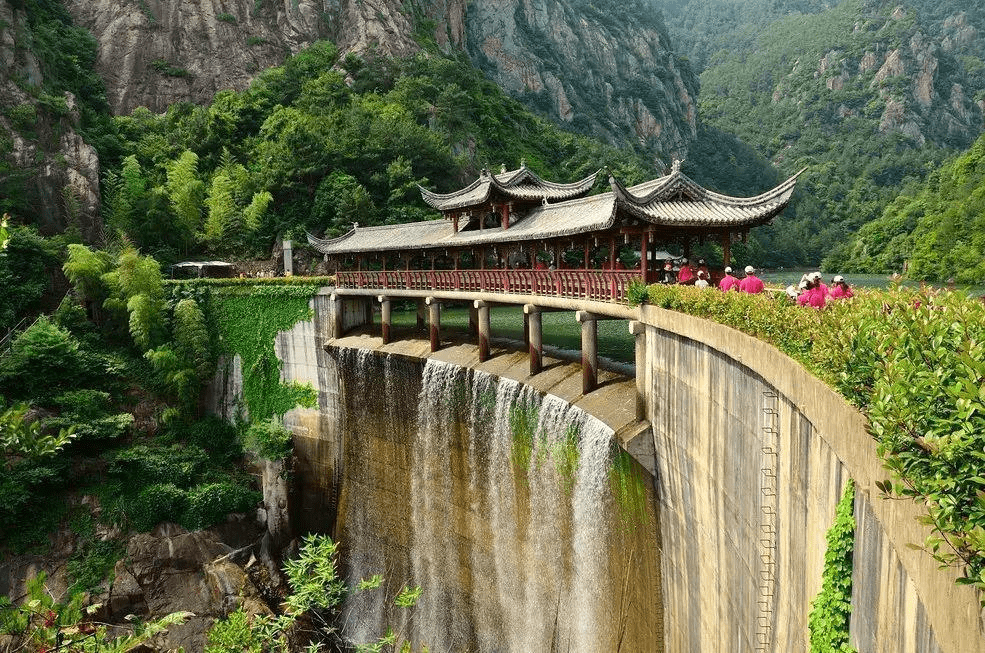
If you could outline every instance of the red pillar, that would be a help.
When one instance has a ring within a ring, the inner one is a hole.
[[[648,269],[649,269],[647,257],[648,257],[648,232],[641,232],[641,260],[640,264],[641,270],[641,275],[644,283],[649,283],[648,274]]]
[[[509,225],[509,205],[504,203],[501,207],[501,225],[504,230],[508,229]]]

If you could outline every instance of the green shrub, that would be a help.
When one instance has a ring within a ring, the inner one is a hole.
[[[177,422],[163,435],[163,439],[169,441],[179,440],[208,452],[210,459],[214,464],[223,466],[238,460],[242,457],[244,452],[235,427],[216,415],[208,415],[203,418],[192,422]]]
[[[0,360],[0,392],[11,398],[31,398],[43,400],[53,397],[68,389],[75,387],[88,376],[84,363],[84,357],[79,348],[79,342],[65,330],[43,317],[15,338],[9,354]]]
[[[215,16],[217,20],[233,24],[235,24],[238,22],[235,16],[229,13],[220,13]]]
[[[244,443],[247,449],[264,459],[276,461],[282,460],[290,456],[293,450],[292,435],[291,431],[285,428],[277,418],[273,416],[270,420],[252,423],[244,435]]]
[[[148,531],[152,529],[159,523],[165,521],[180,522],[188,508],[189,500],[187,493],[171,483],[156,483],[142,489],[131,503],[128,514],[132,527],[138,531]]]
[[[199,447],[191,445],[173,445],[169,447],[152,447],[145,445],[138,445],[133,447],[116,452],[109,457],[108,473],[111,478],[132,486],[141,486],[151,483],[170,483],[186,488],[196,484],[202,476],[211,467],[207,453]]]
[[[256,508],[262,498],[260,493],[249,488],[229,482],[218,482],[196,486],[188,492],[188,507],[181,524],[191,530],[205,528],[221,522],[230,514],[248,512]]]

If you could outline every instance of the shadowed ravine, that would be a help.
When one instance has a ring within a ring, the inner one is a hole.
[[[358,641],[371,640],[389,625],[418,646],[425,643],[431,651],[527,651],[658,650],[662,647],[658,538],[653,506],[652,479],[616,447],[609,426],[555,396],[542,394],[515,381],[437,361],[423,361],[363,350],[329,349],[340,369],[343,411],[344,475],[337,535],[344,545],[348,580],[352,585],[379,572],[385,576],[388,597],[405,585],[420,585],[424,592],[414,609],[385,611],[376,595],[355,596],[346,605],[345,628]]]

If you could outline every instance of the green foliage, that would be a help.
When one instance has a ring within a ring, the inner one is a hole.
[[[246,431],[244,437],[246,449],[265,459],[275,461],[283,460],[291,455],[293,451],[292,432],[286,429],[276,417],[271,417],[269,421],[253,422]]]
[[[0,286],[5,290],[0,293],[0,333],[14,327],[20,319],[30,312],[38,311],[42,295],[50,288],[51,270],[60,263],[56,252],[51,242],[40,237],[34,229],[12,227],[0,231]]]
[[[367,581],[360,582],[356,588],[349,588],[338,574],[338,545],[326,536],[310,534],[303,537],[297,557],[286,562],[283,568],[291,589],[283,604],[283,614],[276,616],[261,615],[250,617],[240,608],[224,619],[218,620],[209,631],[205,651],[209,653],[223,653],[234,650],[249,653],[282,653],[301,649],[314,652],[348,648],[351,643],[341,641],[335,623],[342,600],[351,593],[378,589],[384,580],[378,575]],[[415,605],[422,591],[420,587],[403,587],[394,598],[394,606],[406,609]],[[361,651],[380,651],[395,644],[396,637],[390,629],[375,642],[368,645],[356,645],[355,649]],[[300,636],[297,625],[305,625]]]
[[[76,535],[76,547],[67,564],[67,571],[72,584],[68,591],[70,595],[95,590],[110,576],[117,560],[121,558],[125,550],[125,545],[121,542],[113,539],[101,540],[96,537],[94,518],[88,510],[84,508],[70,519],[71,530]]]
[[[633,278],[627,287],[626,292],[626,300],[628,303],[636,305],[645,303],[648,299],[648,294],[647,285],[641,280],[637,278]]]
[[[146,623],[138,623],[134,626],[111,625],[96,621],[93,615],[101,608],[100,604],[87,607],[83,613],[81,606],[82,594],[77,594],[66,604],[56,603],[45,587],[46,576],[42,572],[27,581],[28,595],[22,604],[17,606],[0,603],[0,624],[6,632],[13,633],[23,638],[12,640],[16,650],[56,651],[61,650],[83,653],[123,653],[134,649],[155,636],[166,631],[169,627],[183,623],[194,615],[189,612],[176,612]]]
[[[224,481],[195,486],[188,491],[188,507],[180,520],[181,524],[190,530],[195,530],[208,527],[223,521],[228,514],[249,512],[254,510],[263,497],[259,492],[235,483]]]
[[[79,342],[65,330],[55,325],[45,317],[41,317],[34,324],[14,338],[9,354],[0,359],[0,392],[11,398],[28,398],[49,399],[64,391],[75,387],[89,376],[91,371],[85,369],[86,359],[80,351]]]
[[[905,271],[909,278],[939,281],[951,279],[964,284],[979,284],[985,276],[985,177],[985,137],[980,137],[969,150],[949,162],[929,177],[925,183],[915,186],[888,205],[879,218],[863,227],[843,255],[850,264],[845,271],[863,266],[878,271]]]
[[[41,427],[41,421],[37,419],[27,420],[30,404],[25,402],[13,404],[10,408],[5,408],[2,396],[0,396],[0,449],[5,457],[18,456],[34,459],[47,458],[59,452],[76,437],[75,428],[61,429],[57,434],[43,433]]]
[[[613,444],[609,474],[610,487],[619,510],[620,521],[623,527],[630,530],[642,527],[648,527],[653,521],[652,512],[649,507],[649,500],[644,479],[644,472],[628,452]]]
[[[163,75],[174,77],[186,77],[191,74],[186,69],[172,65],[171,63],[163,59],[156,59],[151,64],[153,68]]]
[[[806,310],[779,298],[739,293],[709,293],[686,287],[650,286],[650,303],[713,320],[766,340],[800,362],[866,413],[882,459],[893,478],[880,484],[887,492],[915,499],[928,507],[924,522],[934,531],[925,543],[926,550],[943,564],[963,566],[965,577],[962,581],[985,589],[985,478],[980,473],[985,452],[985,303],[956,292],[895,288],[882,292],[858,290],[853,300],[835,302],[822,311]]]
[[[237,20],[235,16],[229,13],[220,13],[216,15],[216,19],[220,21],[227,22],[232,24],[236,24]]]
[[[309,299],[318,289],[309,283],[289,284],[236,284],[216,287],[212,319],[219,336],[219,350],[227,354],[238,354],[241,358],[243,374],[243,398],[251,420],[256,423],[281,415],[300,404],[309,407],[317,406],[317,395],[311,386],[292,383],[282,383],[280,379],[280,364],[274,351],[274,341],[277,333],[291,329],[298,321],[310,319]]]
[[[130,505],[128,512],[131,527],[140,532],[150,531],[159,523],[166,521],[180,522],[188,508],[189,500],[186,492],[172,483],[156,483],[143,487],[136,495]]]
[[[851,606],[855,520],[853,515],[855,490],[854,482],[849,480],[845,486],[842,498],[837,505],[834,522],[826,536],[827,546],[822,574],[822,588],[813,601],[809,619],[811,653],[855,653],[855,649],[849,645],[849,624],[851,613]]]

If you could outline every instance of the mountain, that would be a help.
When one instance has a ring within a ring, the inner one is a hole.
[[[696,135],[697,79],[673,52],[659,15],[637,0],[622,3],[615,0],[497,0],[475,4],[459,0],[420,0],[400,3],[393,0],[282,0],[198,0],[175,3],[159,1],[64,0],[76,23],[90,30],[99,43],[98,71],[105,81],[113,113],[125,115],[140,105],[158,113],[177,102],[207,103],[219,89],[243,90],[259,72],[319,39],[331,40],[344,55],[405,57],[428,47],[445,53],[462,52],[500,86],[538,112],[575,131],[617,144],[638,147],[668,163],[672,157],[683,157]]]
[[[654,0],[654,6],[664,11],[673,40],[684,45],[700,73],[699,119],[705,124],[734,134],[787,174],[807,166],[794,209],[755,236],[762,241],[772,264],[817,263],[828,256],[826,267],[837,267],[844,259],[847,245],[861,226],[875,219],[905,186],[921,181],[947,158],[970,145],[982,131],[985,90],[985,65],[980,58],[983,10],[957,1],[890,3],[868,0],[849,0],[837,4],[806,0],[751,0],[725,3],[717,0]]]
[[[71,25],[71,20],[60,3],[31,0],[13,2],[0,0],[0,179],[0,212],[32,216],[32,220],[46,235],[73,229],[85,240],[92,242],[101,239],[100,200],[100,165],[94,143],[100,143],[107,132],[109,117],[101,80],[92,70],[95,57],[94,42],[88,33]]]

